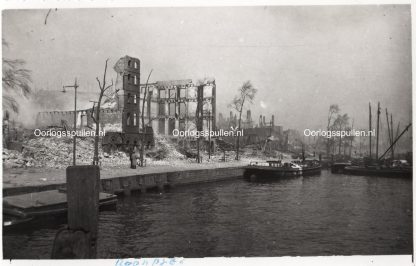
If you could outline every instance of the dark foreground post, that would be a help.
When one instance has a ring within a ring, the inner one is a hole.
[[[88,165],[84,166],[71,166],[66,169],[67,183],[68,220],[68,228],[57,233],[54,244],[52,254],[52,259],[87,259],[96,258],[96,246],[98,226],[98,211],[100,172],[99,167],[95,165]]]

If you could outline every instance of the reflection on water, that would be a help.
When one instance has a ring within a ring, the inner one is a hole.
[[[222,256],[290,256],[370,254],[412,254],[412,183],[411,179],[367,177],[334,175],[324,170],[320,176],[290,178],[271,182],[260,182],[252,183],[240,180],[181,187],[162,193],[137,194],[119,200],[117,211],[100,212],[98,256],[102,258],[135,257],[170,257],[174,256],[193,257]],[[59,225],[52,228],[43,228],[29,231],[9,232],[4,233],[4,258],[49,258],[52,247],[53,239]]]

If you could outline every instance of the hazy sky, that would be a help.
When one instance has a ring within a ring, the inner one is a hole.
[[[356,127],[368,127],[368,102],[372,102],[374,109],[379,100],[383,109],[387,107],[399,121],[405,124],[411,121],[411,18],[409,5],[386,5],[382,6],[341,6],[247,7],[84,9],[60,9],[51,12],[45,26],[44,21],[47,10],[9,10],[3,12],[3,36],[9,44],[9,48],[3,51],[4,57],[26,59],[28,68],[32,70],[35,87],[59,91],[63,84],[72,83],[75,76],[79,78],[82,90],[97,90],[95,77],[102,74],[105,59],[110,57],[111,75],[116,76],[112,68],[117,59],[126,54],[141,59],[141,82],[144,83],[149,71],[153,69],[151,81],[174,79],[198,79],[206,76],[215,77],[217,85],[217,108],[228,115],[227,105],[245,80],[251,80],[258,91],[252,110],[255,122],[262,113],[269,119],[271,114],[275,114],[276,122],[286,127],[301,129],[307,127],[318,128],[324,126],[329,105],[335,103],[344,111],[354,118]],[[72,95],[66,94],[68,101],[72,101]]]

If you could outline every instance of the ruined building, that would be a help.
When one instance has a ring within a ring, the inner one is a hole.
[[[196,130],[196,110],[199,90],[202,111],[202,124],[204,129],[208,129],[208,125],[212,129],[216,129],[216,85],[214,79],[206,79],[202,81],[194,82],[190,79],[182,80],[159,81],[148,84],[148,90],[144,107],[144,124],[152,127],[154,132],[164,135],[172,135],[173,129],[186,130]],[[128,56],[124,56],[117,61],[114,67],[118,77],[113,87],[114,93],[113,104],[100,110],[100,127],[106,131],[121,132],[134,135],[140,132],[142,123],[141,118],[145,84],[140,84],[140,59]],[[37,116],[36,122],[38,127],[61,126],[72,128],[74,111],[53,111],[51,112],[40,112]],[[77,128],[86,127],[95,128],[94,122],[91,117],[92,109],[77,110]]]

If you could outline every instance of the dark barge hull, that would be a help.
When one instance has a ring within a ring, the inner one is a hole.
[[[294,177],[299,176],[303,176],[316,175],[321,173],[321,166],[304,168],[305,169],[289,168],[282,168],[263,166],[249,166],[245,168],[244,177],[248,179],[259,178],[273,179],[278,178]]]
[[[412,178],[412,169],[400,169],[384,168],[378,169],[374,167],[362,167],[353,166],[349,167],[345,167],[343,171],[344,174],[356,175],[365,176],[374,176],[393,177],[401,177]]]
[[[343,174],[345,169],[345,167],[347,167],[351,166],[351,163],[335,163],[331,165],[331,173],[336,174]]]
[[[55,218],[67,214],[67,206],[66,193],[57,190],[47,191],[5,197],[3,200],[3,228],[23,224],[36,220],[48,218]],[[99,206],[100,210],[107,208],[111,208],[115,206],[117,202],[117,196],[115,195],[101,192],[99,195]]]

